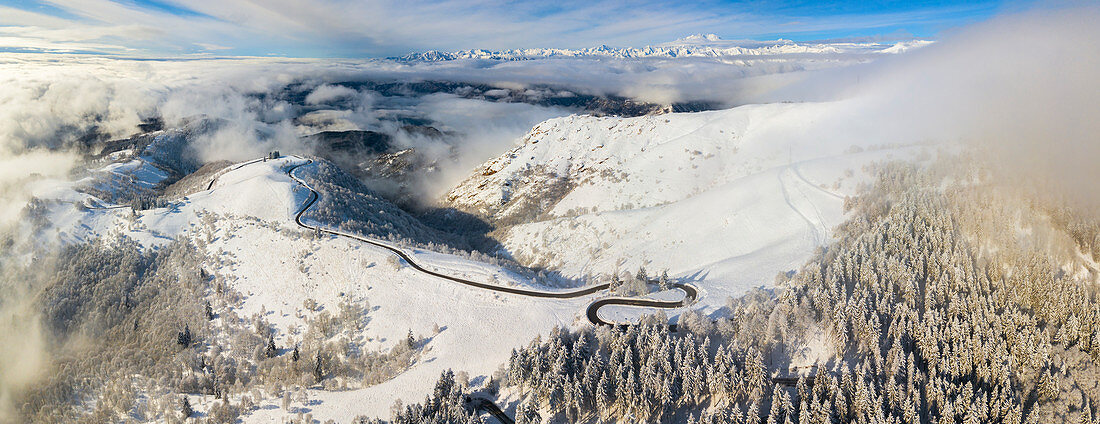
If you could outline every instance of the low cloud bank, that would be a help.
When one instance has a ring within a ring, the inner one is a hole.
[[[28,164],[21,173],[0,174],[0,189],[26,180],[30,171],[54,162],[47,174],[59,175],[73,163],[69,154],[48,157],[78,144],[89,132],[119,138],[132,134],[143,121],[160,117],[169,128],[199,117],[216,118],[224,123],[194,143],[201,160],[242,160],[275,149],[291,152],[307,150],[298,137],[315,131],[372,130],[393,134],[399,144],[439,155],[449,177],[430,185],[445,186],[477,163],[499,153],[537,121],[570,112],[558,108],[465,99],[452,95],[385,95],[340,83],[371,81],[458,81],[517,90],[553,86],[552,95],[614,95],[660,103],[706,101],[731,106],[762,102],[839,101],[837,108],[813,126],[816,138],[876,138],[888,143],[933,140],[983,141],[996,145],[1004,168],[1034,171],[1100,199],[1100,187],[1086,182],[1100,176],[1091,163],[1100,156],[1095,137],[1097,125],[1100,37],[1094,24],[1098,15],[1096,5],[1066,5],[1001,17],[949,34],[941,42],[903,54],[796,54],[762,58],[557,58],[517,61],[466,59],[441,62],[401,62],[381,60],[214,59],[141,61],[65,55],[0,54],[0,160]],[[456,137],[449,144],[396,131],[409,116],[428,120]]]
[[[927,56],[928,61],[923,68],[906,69],[903,79],[893,84],[883,83],[887,90],[892,87],[912,96],[909,108],[916,117],[927,116],[931,124],[942,128],[943,136],[993,145],[999,171],[1023,179],[1039,178],[1050,182],[1055,190],[1063,190],[1092,208],[1100,203],[1100,132],[1100,28],[1100,6],[1037,12],[995,20],[958,34],[959,42],[916,55],[912,58],[914,62]],[[959,62],[954,72],[943,72],[943,66]],[[920,90],[926,86],[936,87],[932,90]]]
[[[0,190],[9,191],[25,184],[34,172],[51,177],[62,177],[76,162],[76,151],[88,144],[88,137],[121,138],[136,133],[142,123],[161,118],[166,127],[179,127],[195,119],[218,119],[217,129],[194,140],[195,153],[202,161],[247,159],[274,150],[309,153],[299,137],[321,131],[370,130],[389,133],[400,144],[436,156],[442,179],[425,182],[426,197],[437,194],[463,176],[471,167],[507,149],[515,139],[542,120],[573,112],[559,107],[504,102],[487,91],[485,100],[462,99],[461,94],[389,93],[384,96],[355,84],[382,81],[451,81],[505,88],[528,95],[567,96],[577,95],[622,96],[657,103],[705,101],[733,104],[752,102],[765,84],[756,79],[781,74],[804,74],[812,70],[868,61],[863,55],[823,55],[800,58],[783,57],[764,60],[726,61],[706,58],[580,59],[553,59],[511,62],[464,60],[436,63],[408,63],[380,60],[367,61],[274,59],[128,60],[86,56],[0,53],[0,162],[25,165],[0,175]],[[398,131],[410,118],[443,129],[449,138],[447,143]],[[16,211],[23,202],[9,202]]]
[[[46,333],[42,327],[41,318],[30,298],[4,289],[5,298],[0,304],[0,365],[0,394],[0,421],[7,422],[16,418],[16,402],[21,394],[42,376],[49,372],[50,356],[46,349]]]
[[[836,79],[826,79],[839,98],[847,98],[853,107],[840,118],[870,130],[884,141],[960,141],[986,148],[994,171],[1013,182],[1035,182],[1060,195],[1069,195],[1083,207],[1100,206],[1100,137],[1100,48],[1100,6],[1089,5],[1034,11],[1002,17],[956,32],[937,44],[904,56],[853,69],[861,73],[853,83],[853,75],[845,75],[849,84],[838,84]]]

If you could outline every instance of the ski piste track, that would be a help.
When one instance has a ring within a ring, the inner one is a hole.
[[[413,260],[411,256],[400,248],[381,241],[342,231],[304,223],[301,217],[319,200],[319,193],[294,174],[294,170],[313,163],[312,159],[305,159],[305,162],[294,165],[286,170],[288,176],[310,192],[309,198],[294,216],[295,223],[300,227],[317,232],[351,239],[384,249],[394,254],[416,271],[439,278],[465,285],[487,290],[523,296],[540,298],[567,299],[588,296],[611,287],[608,283],[594,285],[571,291],[543,291],[501,286],[461,278],[430,270]],[[599,309],[606,306],[616,305],[668,309],[684,307],[694,302],[697,297],[697,290],[691,285],[674,282],[671,286],[684,292],[684,298],[677,301],[667,301],[641,298],[609,297],[596,300],[587,307],[586,316],[594,325],[620,325],[602,319],[598,313]],[[261,160],[254,160],[233,166],[230,170],[234,170]],[[208,189],[212,189],[217,177],[208,185]],[[676,327],[673,323],[669,328],[675,332]]]

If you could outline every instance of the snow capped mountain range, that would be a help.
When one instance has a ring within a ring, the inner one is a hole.
[[[464,59],[506,60],[524,60],[554,58],[673,58],[686,57],[729,58],[762,57],[803,54],[819,55],[824,54],[894,54],[931,44],[929,40],[908,40],[890,44],[870,42],[824,42],[802,43],[784,39],[768,41],[742,40],[724,40],[714,34],[696,34],[670,42],[638,48],[601,46],[577,49],[543,48],[512,49],[495,51],[483,49],[477,49],[449,52],[433,50],[408,54],[394,59],[407,62],[434,62]]]

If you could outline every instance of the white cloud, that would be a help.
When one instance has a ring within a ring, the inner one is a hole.
[[[583,59],[500,62],[469,60],[433,63],[402,63],[373,60],[228,59],[172,60],[129,60],[80,55],[0,54],[0,156],[11,157],[65,145],[92,127],[116,137],[131,134],[144,117],[162,116],[171,127],[199,114],[224,120],[227,124],[199,144],[205,159],[239,159],[275,148],[291,151],[297,136],[314,130],[387,129],[379,108],[407,108],[469,137],[468,150],[462,153],[460,170],[490,156],[537,121],[565,111],[522,105],[502,105],[432,95],[398,106],[382,104],[375,94],[334,84],[341,81],[422,80],[457,81],[516,89],[546,85],[580,94],[612,94],[659,102],[707,100],[733,105],[759,102],[854,99],[852,110],[838,110],[830,133],[839,136],[922,139],[947,138],[998,139],[1033,157],[1059,152],[1078,168],[1088,168],[1086,158],[1100,158],[1100,149],[1094,141],[1097,104],[1095,97],[1100,37],[1090,24],[1098,15],[1094,7],[1002,18],[959,33],[935,45],[893,58],[876,55],[876,63],[861,55],[807,55],[729,63],[707,58]],[[277,94],[290,84],[300,83],[307,94],[302,105],[290,104]],[[1024,140],[1055,140],[1040,147]]]
[[[926,8],[903,12],[839,16],[787,16],[748,4],[694,3],[606,0],[545,3],[533,1],[506,2],[471,0],[428,1],[424,0],[378,0],[365,2],[337,0],[247,2],[216,0],[171,0],[165,3],[179,10],[169,10],[121,0],[50,0],[49,4],[74,18],[50,16],[9,7],[0,10],[0,24],[39,29],[32,33],[17,34],[11,27],[0,29],[0,36],[10,36],[9,45],[24,43],[26,48],[57,51],[78,48],[109,53],[128,50],[163,56],[212,51],[204,46],[222,46],[234,49],[218,51],[259,56],[274,53],[298,56],[365,56],[396,55],[415,50],[440,49],[543,47],[585,47],[602,44],[637,45],[666,41],[688,34],[702,31],[749,36],[782,32],[793,34],[851,29],[884,28],[905,24],[965,21],[958,17],[989,9],[988,5]],[[72,29],[64,38],[48,31]],[[55,47],[44,46],[50,42],[81,44]]]
[[[1100,65],[1100,6],[1091,6],[1035,11],[1001,17],[956,32],[933,45],[868,64],[814,73],[801,73],[798,79],[766,95],[774,100],[842,100],[814,122],[795,127],[807,146],[824,141],[867,141],[875,143],[955,142],[987,148],[982,156],[997,174],[1011,183],[1036,183],[1053,194],[1082,202],[1088,211],[1100,206],[1100,148]]]
[[[556,108],[539,107],[521,103],[494,103],[460,98],[450,95],[437,94],[428,96],[415,108],[440,125],[442,130],[458,134],[460,141],[445,145],[433,145],[431,140],[401,140],[412,146],[438,149],[431,155],[438,158],[440,171],[435,180],[423,182],[422,190],[427,202],[433,201],[467,176],[471,170],[485,161],[503,153],[536,124],[550,118],[567,115],[569,111]],[[459,147],[456,151],[450,151],[451,145]]]
[[[17,158],[15,163],[36,163],[29,154],[47,148],[61,151],[93,128],[114,138],[133,134],[144,118],[161,117],[172,128],[200,115],[221,120],[218,131],[198,139],[195,145],[202,160],[243,159],[274,149],[303,152],[297,136],[323,130],[369,129],[401,134],[391,116],[410,114],[426,118],[456,137],[449,146],[427,137],[405,136],[397,141],[439,154],[442,180],[429,183],[434,193],[477,163],[495,155],[539,121],[571,112],[566,110],[519,104],[500,104],[439,95],[387,101],[379,106],[377,94],[334,84],[341,81],[440,80],[487,84],[516,89],[547,83],[561,86],[572,93],[632,95],[648,100],[690,99],[703,94],[738,94],[737,75],[752,76],[785,69],[788,65],[774,67],[757,64],[751,68],[704,60],[620,60],[534,61],[486,65],[477,61],[411,64],[372,60],[224,59],[165,60],[132,60],[84,55],[0,53],[0,159]],[[306,94],[301,104],[288,103],[283,97],[289,84],[299,84]],[[20,185],[37,165],[3,179]],[[52,174],[61,175],[76,162],[66,155],[55,162],[63,168]],[[450,145],[462,147],[452,154]]]
[[[1068,190],[1092,209],[1100,205],[1100,166],[1100,121],[1100,64],[1100,6],[1034,12],[997,19],[960,32],[939,45],[915,52],[903,60],[882,62],[883,77],[867,80],[852,94],[880,100],[868,107],[895,111],[895,121],[921,122],[927,128],[913,129],[915,133],[947,139],[965,140],[994,146],[995,161],[1009,177],[1048,181],[1052,190]]]
[[[359,92],[353,89],[344,86],[323,84],[312,91],[305,99],[306,103],[314,105],[322,104],[342,99],[359,96]]]
[[[196,43],[194,44],[204,50],[211,51],[232,50],[234,47],[225,46],[209,43]]]

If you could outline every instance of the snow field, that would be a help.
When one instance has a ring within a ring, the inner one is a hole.
[[[533,202],[550,202],[544,213],[501,230],[504,249],[525,263],[555,269],[570,278],[633,271],[644,266],[652,276],[667,268],[671,276],[694,282],[700,291],[699,305],[711,313],[724,305],[726,297],[737,296],[754,287],[772,285],[775,274],[799,267],[817,247],[829,244],[832,228],[843,220],[844,197],[853,194],[867,177],[863,167],[875,161],[913,157],[926,148],[904,140],[883,140],[835,131],[835,121],[848,104],[818,103],[750,105],[727,110],[625,118],[574,116],[549,120],[533,128],[511,152],[489,162],[449,193],[448,199],[458,207],[506,220]],[[562,194],[546,188],[567,180],[570,188]]]

